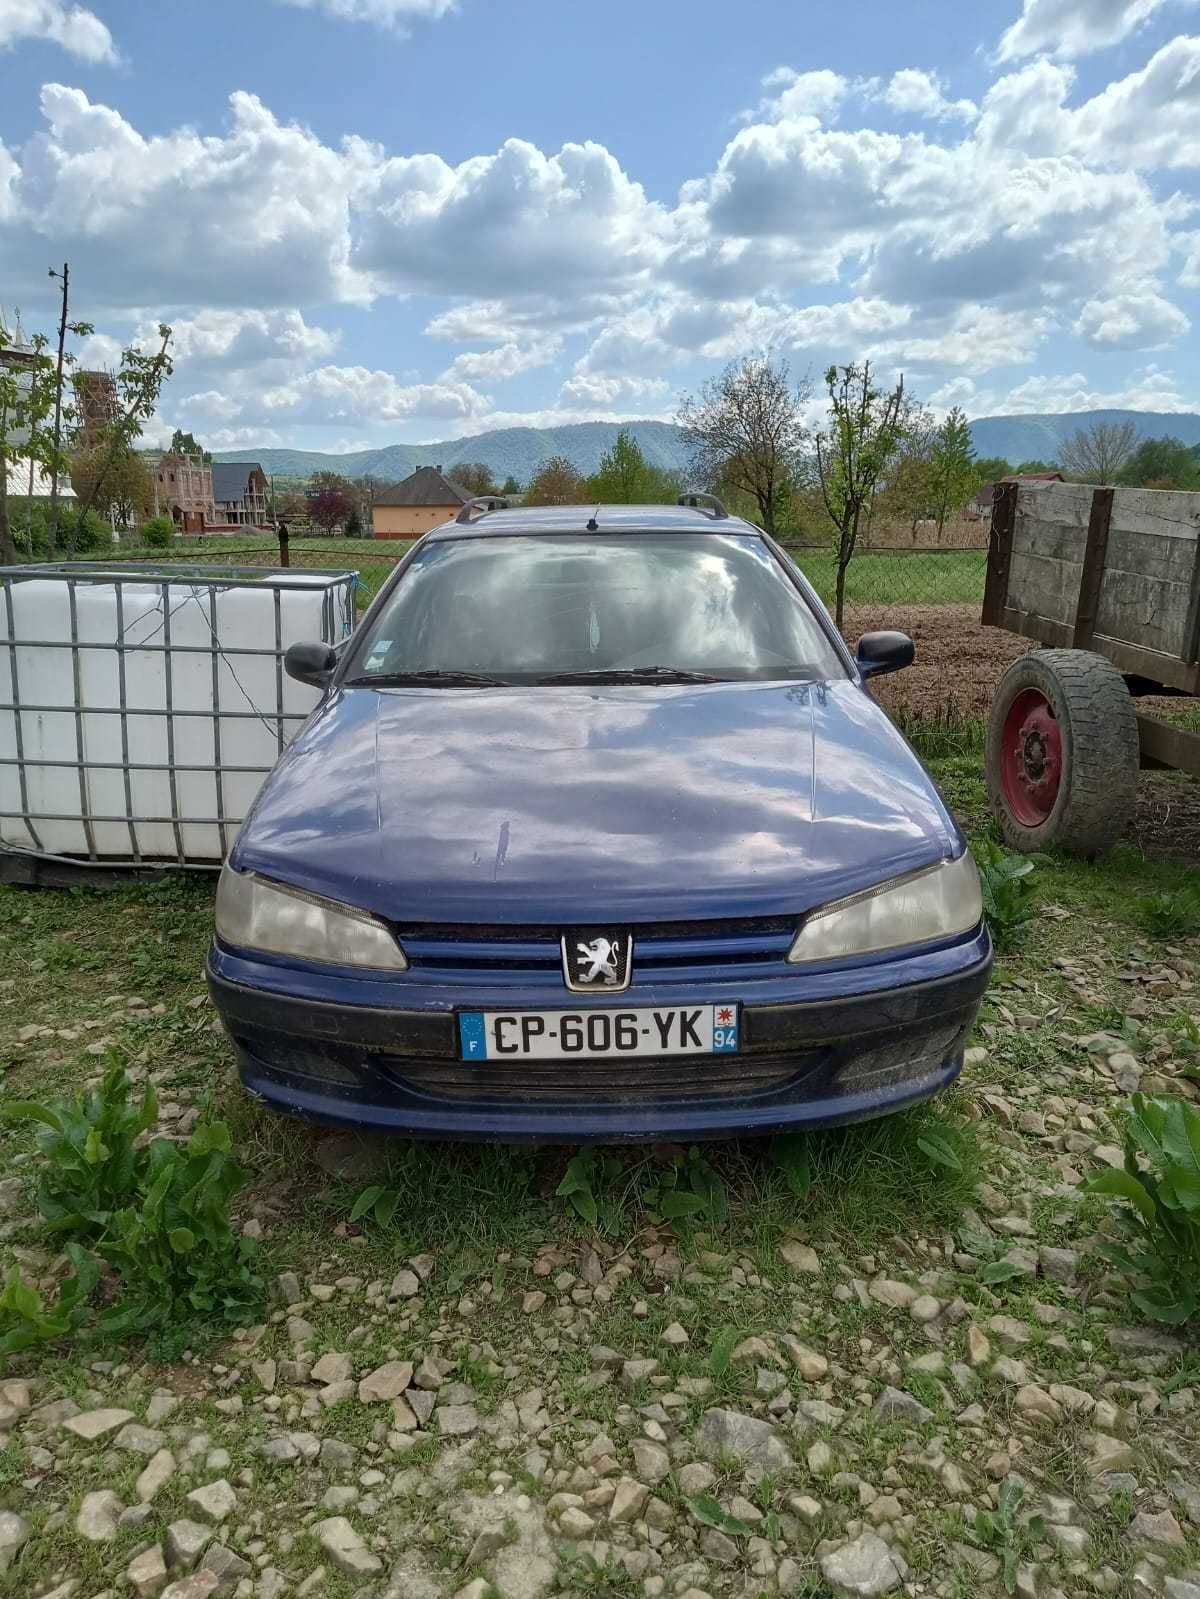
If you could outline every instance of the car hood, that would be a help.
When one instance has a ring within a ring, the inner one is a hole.
[[[261,791],[233,851],[232,863],[403,922],[584,923],[792,914],[959,851],[962,842],[936,791],[903,737],[864,689],[849,680],[817,684],[727,683],[698,686],[560,686],[477,689],[336,689],[305,726]]]

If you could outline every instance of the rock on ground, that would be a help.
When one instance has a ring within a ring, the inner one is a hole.
[[[855,1539],[837,1550],[822,1556],[820,1562],[822,1573],[829,1584],[838,1592],[868,1599],[872,1596],[885,1594],[900,1586],[907,1574],[907,1567],[902,1557],[873,1532],[865,1531]]]
[[[756,1465],[773,1472],[785,1471],[793,1467],[793,1458],[777,1429],[770,1424],[736,1411],[714,1408],[705,1412],[697,1434],[697,1442],[702,1452],[716,1459],[725,1453],[732,1454],[745,1464]]]
[[[313,1530],[322,1549],[336,1569],[349,1576],[360,1577],[373,1575],[383,1569],[383,1561],[369,1550],[360,1535],[346,1517],[335,1516],[317,1523]]]

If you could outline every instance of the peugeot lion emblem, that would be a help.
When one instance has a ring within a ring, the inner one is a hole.
[[[568,989],[579,992],[598,990],[619,991],[628,987],[631,975],[632,935],[627,931],[584,929],[574,929],[564,932],[561,941],[564,977]]]

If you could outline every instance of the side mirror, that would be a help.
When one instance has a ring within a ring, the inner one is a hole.
[[[337,663],[337,653],[329,644],[300,642],[290,646],[284,654],[284,668],[288,675],[298,681],[323,690],[327,687]]]
[[[908,635],[898,631],[878,631],[865,634],[859,640],[856,652],[856,664],[863,679],[900,670],[912,664],[915,652],[914,643]]]

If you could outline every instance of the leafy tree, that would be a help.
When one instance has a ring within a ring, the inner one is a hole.
[[[169,324],[160,323],[158,327],[159,347],[148,352],[135,345],[128,346],[122,352],[115,380],[118,409],[97,452],[97,468],[86,493],[81,495],[77,513],[67,532],[67,552],[74,554],[85,518],[103,492],[109,475],[120,461],[132,453],[135,440],[140,436],[144,425],[154,414],[163,385],[171,375],[173,364],[169,351],[172,334]]]
[[[102,436],[93,449],[76,453],[72,458],[70,472],[72,485],[79,500],[90,499],[93,508],[102,514],[113,518],[119,527],[128,528],[147,514],[152,507],[154,496],[153,478],[143,458],[129,447],[112,452],[108,440]]]
[[[934,519],[936,510],[933,458],[937,435],[937,425],[930,411],[906,397],[902,410],[900,434],[894,458],[888,469],[886,483],[875,496],[879,515],[893,521],[903,521],[909,526],[911,539],[915,542],[919,523]]]
[[[1138,442],[1138,431],[1135,422],[1097,422],[1086,428],[1078,429],[1059,445],[1059,465],[1064,472],[1084,482],[1104,485],[1114,483],[1118,472],[1132,454]]]
[[[451,470],[451,479],[472,496],[481,496],[498,493],[491,469],[487,464],[481,461],[467,461],[456,464]]]
[[[306,493],[306,513],[310,521],[330,535],[337,527],[345,527],[354,511],[354,500],[343,488],[331,483],[318,483],[312,481]],[[338,477],[335,473],[321,473],[313,476]]]
[[[798,475],[803,449],[809,436],[802,417],[812,389],[806,377],[793,386],[786,362],[752,356],[730,363],[719,376],[705,383],[699,395],[685,397],[676,415],[690,452],[692,473],[705,485],[726,484],[752,495],[765,532],[774,535],[781,496]]]
[[[355,483],[345,475],[329,469],[322,469],[312,473],[308,479],[306,487],[310,490],[317,489],[331,489],[351,497],[355,489]]]
[[[1014,471],[1012,464],[1005,458],[1001,457],[976,458],[973,464],[974,486],[976,494],[984,487],[990,486],[1004,478],[1012,475]]]
[[[1039,459],[1030,459],[1021,462],[1011,469],[1013,475],[1019,476],[1052,473],[1060,470],[1060,464]]]
[[[1173,436],[1159,439],[1143,439],[1127,460],[1116,479],[1122,485],[1194,491],[1200,487],[1200,463],[1193,448]]]
[[[587,496],[585,480],[566,456],[556,455],[541,463],[531,479],[523,502],[530,506],[562,505],[582,503]]]
[[[204,451],[197,442],[192,433],[176,428],[173,432],[167,453],[191,456],[201,456],[206,463],[211,463],[212,457],[211,452]]]
[[[599,503],[624,504],[649,504],[673,501],[678,493],[678,481],[675,476],[648,463],[635,437],[625,429],[621,429],[611,449],[603,455],[597,472],[587,479],[587,495]]]
[[[860,365],[830,366],[825,375],[829,409],[827,428],[816,436],[817,467],[823,498],[836,533],[836,626],[842,628],[846,572],[855,550],[864,514],[868,512],[877,488],[894,459],[902,438],[905,395],[902,377],[891,390],[884,391],[875,383],[869,359]]]
[[[352,501],[349,515],[345,523],[344,531],[347,538],[361,538],[363,534],[363,525],[360,511],[357,502]]]
[[[974,454],[969,425],[962,409],[955,406],[948,414],[935,434],[930,457],[930,478],[935,518],[940,542],[945,523],[950,514],[959,512],[970,497],[975,480]]]
[[[520,484],[511,473],[506,478],[500,492],[505,495],[515,495],[521,492]]]

